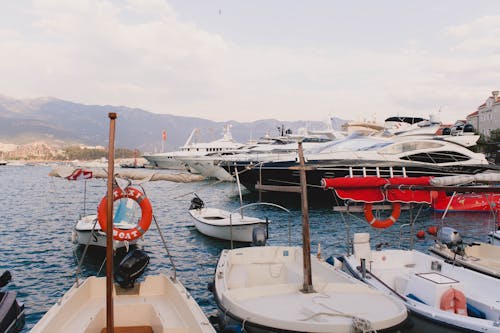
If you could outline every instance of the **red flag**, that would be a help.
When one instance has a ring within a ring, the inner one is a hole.
[[[166,130],[163,130],[162,133],[162,140],[165,141],[166,141],[167,135]]]
[[[67,177],[65,177],[69,180],[75,180],[88,179],[92,178],[92,172],[87,170],[77,169],[75,169],[71,175]]]

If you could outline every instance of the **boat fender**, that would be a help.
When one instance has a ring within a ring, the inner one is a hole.
[[[252,233],[252,246],[265,246],[266,244],[266,228],[262,226],[257,226],[253,228]]]
[[[127,198],[135,201],[141,207],[141,218],[135,228],[127,229],[120,229],[113,226],[113,239],[120,241],[129,241],[134,240],[142,236],[148,229],[152,220],[152,207],[149,199],[139,190],[133,187],[128,187],[122,190],[118,187],[113,189],[113,200],[115,201],[123,198]],[[103,231],[106,232],[108,223],[107,218],[107,196],[104,196],[101,201],[98,207],[98,221]]]
[[[401,204],[395,201],[392,205],[392,210],[391,214],[388,218],[384,220],[380,220],[375,218],[372,210],[373,206],[372,203],[365,203],[364,208],[364,213],[366,221],[374,228],[387,228],[393,225],[400,215],[401,211]]]
[[[436,236],[438,232],[438,228],[435,226],[429,226],[427,229],[427,233],[431,235]]]
[[[455,313],[463,316],[467,316],[467,304],[465,295],[460,291],[454,288],[450,288],[446,291],[445,291],[441,297],[440,304],[440,309],[449,312]]]
[[[211,283],[210,281],[207,285],[207,290],[213,293],[214,291],[215,283],[213,280]]]

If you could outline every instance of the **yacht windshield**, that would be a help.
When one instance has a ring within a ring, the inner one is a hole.
[[[344,139],[334,141],[326,145],[322,146],[322,149],[318,152],[325,153],[339,151],[352,151],[371,150],[375,150],[390,144],[393,142],[384,139],[362,135],[356,133]]]

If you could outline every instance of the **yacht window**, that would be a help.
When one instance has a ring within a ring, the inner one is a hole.
[[[397,143],[382,149],[380,152],[382,154],[398,154],[406,152],[420,150],[425,149],[438,148],[443,146],[443,144],[439,142],[423,141],[408,141],[410,142]]]
[[[457,162],[462,161],[466,161],[471,158],[460,153],[455,152],[451,151],[443,151],[441,152],[421,153],[409,155],[400,158],[406,160],[418,162],[431,163],[436,164]]]

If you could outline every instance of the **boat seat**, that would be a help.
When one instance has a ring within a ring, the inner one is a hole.
[[[227,288],[230,289],[242,288],[246,286],[247,278],[247,272],[244,265],[231,265],[229,276],[229,278],[227,282]]]

